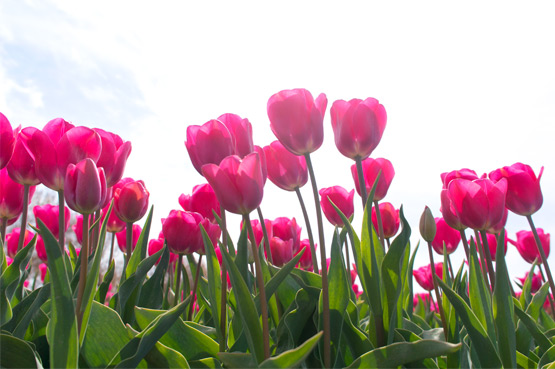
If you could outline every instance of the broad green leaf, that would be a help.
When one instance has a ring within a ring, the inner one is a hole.
[[[314,348],[318,342],[323,333],[324,332],[320,332],[315,335],[306,341],[298,347],[294,349],[286,351],[276,356],[267,359],[259,365],[259,368],[290,368],[297,367],[304,362],[307,357]]]
[[[206,369],[220,369],[222,368],[221,363],[219,360],[212,358],[207,358],[196,361],[189,361],[189,365],[193,368]]]
[[[427,340],[420,340],[415,342],[403,342],[395,343],[379,348],[373,350],[356,359],[348,368],[394,368],[409,363],[429,358],[433,358],[455,352],[460,349],[460,344],[453,344],[441,341]]]
[[[242,227],[239,239],[237,243],[237,253],[235,259],[235,263],[245,282],[251,291],[253,282],[249,275],[248,266],[249,242],[247,242],[247,227]]]
[[[235,352],[230,353],[222,352],[218,354],[219,359],[225,364],[225,368],[232,369],[236,369],[257,368],[258,366],[256,361],[252,354],[247,353]]]
[[[164,279],[169,265],[170,253],[166,244],[165,243],[161,258],[156,267],[154,272],[150,278],[146,281],[141,289],[140,297],[138,302],[138,306],[154,309],[158,309],[161,308],[163,301],[163,295]]]
[[[11,332],[13,336],[24,340],[24,338],[30,323],[35,316],[39,313],[41,307],[51,296],[50,284],[49,283],[33,291],[18,304],[13,308],[14,318],[2,327],[2,329]]]
[[[298,289],[294,302],[290,305],[288,310],[283,315],[277,328],[277,346],[278,344],[277,352],[280,353],[298,346],[306,325],[313,325],[312,320],[316,306],[317,300],[312,298],[305,289]]]
[[[544,353],[552,347],[553,343],[545,335],[540,329],[535,321],[525,312],[515,305],[514,310],[520,320],[528,330],[536,342],[539,346],[540,350],[540,355]]]
[[[347,345],[351,351],[354,357],[358,357],[371,350],[374,348],[370,341],[365,333],[355,326],[348,313],[344,315],[344,323],[342,333]],[[351,301],[349,305],[353,304],[353,308],[357,309]]]
[[[125,278],[129,278],[135,272],[142,260],[146,257],[149,234],[152,220],[153,206],[151,206],[139,238],[133,251],[128,264],[126,268],[125,274]]]
[[[553,368],[553,364],[555,361],[555,346],[554,344],[551,348],[542,355],[538,363],[538,368]]]
[[[540,311],[544,311],[543,308],[543,304],[545,300],[549,290],[548,284],[546,283],[536,292],[529,302],[528,306],[526,309],[526,313],[530,316],[533,321],[538,321],[540,315]],[[529,329],[525,325],[523,321],[519,321],[517,324],[516,334],[517,342],[517,349],[522,352],[525,352],[531,349],[532,341],[532,337]],[[515,304],[516,307],[516,301]]]
[[[95,299],[101,303],[104,303],[106,298],[107,293],[110,287],[111,282],[113,279],[115,267],[115,262],[116,261],[112,260],[104,276],[101,284],[99,285]]]
[[[37,353],[33,349],[29,343],[21,339],[2,333],[0,336],[0,349],[1,347],[0,364],[0,368],[42,368],[42,363]]]
[[[517,368],[536,368],[537,366],[537,362],[530,356],[532,355],[525,355],[518,351],[516,352]]]
[[[208,297],[210,304],[211,315],[220,341],[225,339],[222,332],[220,323],[221,317],[221,305],[222,301],[221,294],[222,287],[221,282],[221,274],[219,262],[215,253],[214,247],[205,229],[201,225],[201,229],[204,243],[206,259],[207,271],[208,290],[209,292]],[[227,320],[227,313],[226,318]]]

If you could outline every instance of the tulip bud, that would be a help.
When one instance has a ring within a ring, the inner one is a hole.
[[[91,214],[100,208],[105,200],[107,193],[106,181],[103,168],[97,168],[95,163],[91,158],[86,158],[76,164],[69,164],[67,170],[65,178],[64,195],[67,205],[73,210],[83,214]]]
[[[349,218],[354,214],[354,205],[353,201],[354,197],[354,190],[348,191],[340,186],[331,186],[333,187],[319,189],[319,193],[321,197],[320,203],[325,216],[328,220],[331,223],[335,226],[343,227],[345,224],[335,209],[332,205],[332,201],[336,205],[346,217]]]
[[[420,233],[424,240],[428,242],[432,242],[435,236],[436,232],[436,224],[433,216],[430,209],[426,206],[424,210],[420,219]]]
[[[13,153],[15,142],[15,135],[10,123],[4,114],[0,113],[0,169],[2,169],[7,165],[11,158]]]
[[[116,233],[116,237],[118,245],[120,249],[123,253],[127,253],[126,247],[127,243],[126,234],[126,228],[121,231]],[[139,238],[142,231],[142,228],[137,224],[133,224],[132,229],[132,243],[131,241],[132,250],[134,250],[138,241]]]
[[[114,195],[114,209],[118,217],[123,221],[127,223],[133,223],[141,219],[145,214],[148,209],[149,201],[149,192],[147,191],[143,181],[139,180],[140,181],[133,181],[126,184],[122,187],[115,190]]]

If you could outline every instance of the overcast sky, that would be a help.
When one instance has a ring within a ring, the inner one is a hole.
[[[153,233],[161,230],[160,219],[179,206],[177,199],[181,193],[189,193],[194,185],[205,182],[192,166],[185,149],[186,126],[202,124],[224,113],[234,113],[251,120],[256,144],[263,146],[274,140],[266,113],[268,97],[282,89],[307,88],[315,97],[322,92],[328,96],[324,145],[313,155],[318,187],[341,185],[349,190],[355,187],[350,172],[351,160],[342,156],[335,147],[328,110],[334,100],[374,97],[387,109],[388,121],[384,136],[372,157],[385,157],[394,164],[396,175],[385,200],[403,206],[413,229],[412,244],[418,242],[418,221],[425,204],[439,217],[440,173],[466,167],[480,174],[518,161],[531,165],[536,172],[545,165],[542,183],[545,204],[535,216],[536,225],[552,233],[555,229],[555,48],[554,7],[551,2],[480,2],[448,3],[441,1],[410,2],[325,2],[317,1],[243,2],[29,1],[9,0],[0,2],[0,109],[14,125],[43,127],[51,118],[62,117],[74,124],[108,129],[134,144],[125,175],[145,181],[155,207]],[[294,194],[279,190],[268,180],[261,209],[267,217],[294,216],[305,225]],[[507,255],[513,276],[521,276],[528,267],[511,244]],[[509,238],[528,226],[524,219],[510,213],[508,225]],[[359,228],[362,214],[360,200],[355,197],[355,222]],[[302,190],[308,207],[314,207],[308,185]],[[428,264],[426,251],[421,248],[416,265]],[[463,254],[461,246],[455,255],[459,266]],[[331,240],[331,226],[326,233],[328,248]],[[230,226],[239,227],[237,218]]]

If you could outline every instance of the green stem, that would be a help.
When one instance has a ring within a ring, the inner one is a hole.
[[[174,300],[174,306],[175,306],[179,303],[180,299],[180,292],[181,276],[182,264],[183,254],[179,254],[178,259],[176,266],[177,269],[176,274],[176,284]]]
[[[314,273],[319,273],[319,271],[317,259],[316,252],[312,230],[306,207],[299,188],[295,188],[295,189],[301,208],[305,222],[309,239],[309,243],[310,247]]]
[[[58,237],[60,250],[63,252],[65,245],[65,204],[64,191],[59,189],[58,193],[58,197],[59,205],[58,203],[59,213],[58,221],[59,225],[59,232]]]
[[[196,293],[198,282],[200,272],[201,268],[201,263],[203,255],[201,253],[200,255],[197,264],[196,268],[197,268],[194,281],[193,286],[191,293],[191,297],[188,316],[188,321],[191,321],[192,319],[194,302],[194,298]]]
[[[270,243],[270,242],[263,215],[260,206],[257,208],[257,212],[259,217],[260,224],[263,232],[264,240],[264,245],[266,254],[269,261],[273,264],[273,259],[271,254]],[[260,245],[256,245],[257,247]]]
[[[453,267],[451,262],[450,253],[449,255],[448,253],[447,258],[449,269],[451,279],[454,280],[454,274]]]
[[[385,250],[384,239],[383,222],[382,224],[381,214],[378,201],[374,201],[374,207],[376,212],[376,216],[378,225],[378,233],[379,239],[383,249]]]
[[[260,259],[255,242],[251,242],[251,249],[255,260],[256,276],[257,283],[259,291],[262,323],[263,335],[264,355],[264,359],[268,359],[270,356],[269,337],[268,318],[268,310],[264,283]],[[243,215],[243,223],[247,225],[248,232],[251,239],[254,240],[254,233],[250,222],[249,213]]]
[[[129,262],[131,256],[132,250],[132,245],[133,239],[132,241],[133,231],[133,223],[127,221],[126,226],[126,251],[124,267],[124,271],[125,271]]]
[[[78,327],[78,335],[80,335],[82,320],[84,311],[81,311],[83,296],[86,284],[87,271],[88,267],[88,253],[89,235],[88,230],[89,214],[83,214],[83,235],[82,246],[80,254],[81,264],[80,270],[80,274],[76,307],[76,311]]]
[[[25,239],[27,223],[28,206],[29,200],[29,193],[30,185],[26,184],[24,185],[23,208],[21,219],[20,235],[19,236],[17,252],[18,252],[23,248]]]
[[[467,261],[470,261],[469,247],[467,238],[465,233],[464,230],[459,230],[463,244],[463,246],[465,253]]]
[[[479,234],[477,230],[474,230],[475,234],[476,245],[477,247],[480,259],[480,264],[483,277],[486,284],[490,292],[492,291],[490,282],[488,277],[486,263],[483,249]]]
[[[0,240],[3,246],[5,243],[5,238],[7,225],[8,219],[6,218],[0,218]]]
[[[365,208],[367,200],[367,193],[364,176],[363,174],[362,159],[358,156],[355,160],[356,164],[358,181],[363,205],[363,209]]]
[[[433,255],[431,242],[428,242],[428,247],[429,255],[431,266],[432,278],[436,300],[438,305],[438,309],[440,313],[441,321],[443,326],[443,330],[446,343],[448,340],[448,327],[445,316],[443,308],[441,299],[441,295],[439,294],[439,290],[436,278],[437,276],[435,270],[435,265]]]
[[[113,252],[114,248],[115,240],[116,237],[115,232],[111,232],[112,237],[111,238],[111,246],[108,263],[108,266],[111,265],[113,258]]]
[[[227,345],[226,333],[227,327],[227,272],[226,268],[225,263],[221,263],[221,293],[220,297],[221,299],[220,322],[220,329],[222,333],[222,336],[219,343],[219,352],[225,352]],[[222,245],[221,247],[228,251],[227,246],[227,231],[225,211],[222,207],[221,212],[222,234]]]
[[[489,247],[487,238],[487,234],[485,230],[481,230],[480,233],[482,241],[482,245],[486,259],[488,272],[491,284],[492,291],[495,287],[495,271],[494,271],[492,259]]]
[[[316,210],[319,233],[321,270],[322,282],[323,320],[323,343],[324,365],[327,369],[331,367],[331,346],[330,323],[329,298],[328,279],[326,264],[326,255],[322,213],[321,207],[319,199],[318,189],[315,178],[313,166],[311,161],[310,154],[306,152],[305,157],[312,187]]]

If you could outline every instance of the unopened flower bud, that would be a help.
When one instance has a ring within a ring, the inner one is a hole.
[[[425,241],[432,242],[435,236],[436,232],[436,226],[435,221],[430,209],[426,206],[424,211],[420,219],[420,232]]]

